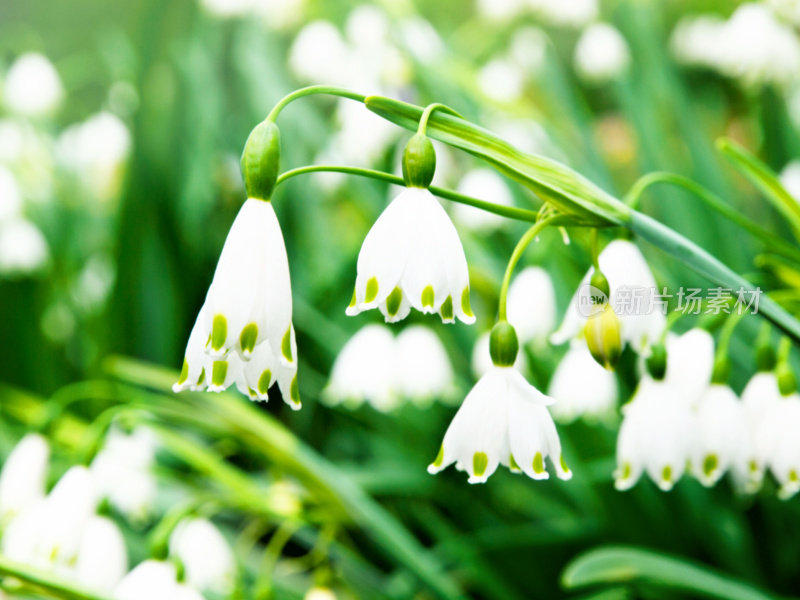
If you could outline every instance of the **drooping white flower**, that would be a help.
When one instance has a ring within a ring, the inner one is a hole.
[[[5,105],[12,111],[27,116],[38,116],[46,114],[54,110],[60,102],[63,96],[63,86],[54,65],[45,56],[35,53],[28,53],[22,55],[13,63],[8,72],[4,84],[3,97]]]
[[[547,271],[539,267],[526,267],[512,281],[508,290],[507,307],[508,320],[514,327],[517,332],[520,343],[524,344],[530,341],[541,341],[555,328],[556,312],[556,303],[555,292],[552,281]]]
[[[111,592],[122,579],[128,569],[128,558],[124,539],[118,526],[108,518],[93,515],[89,520],[83,533],[75,567],[75,576],[78,582],[88,589],[95,590],[104,594]]]
[[[614,373],[604,368],[595,361],[585,344],[574,341],[554,372],[548,388],[548,395],[556,401],[550,409],[555,420],[567,423],[579,418],[599,419],[609,414],[615,407],[618,395],[617,381]]]
[[[622,340],[630,344],[639,352],[659,337],[665,325],[665,317],[661,308],[654,303],[655,295],[658,292],[654,278],[643,256],[635,244],[627,240],[615,240],[608,244],[598,257],[600,268],[608,281],[610,291],[609,304],[613,309],[620,321],[622,329]],[[552,343],[561,344],[579,335],[591,311],[592,305],[587,304],[589,285],[594,269],[590,268],[572,299],[560,327],[550,338]]]
[[[741,398],[745,424],[747,441],[745,445],[746,453],[741,462],[737,474],[742,483],[745,491],[754,492],[761,486],[769,457],[769,449],[772,439],[772,433],[770,429],[772,412],[782,400],[777,378],[774,372],[759,372],[753,376],[743,390]]]
[[[11,217],[0,223],[0,274],[15,276],[33,273],[43,268],[49,259],[49,249],[43,234],[35,224],[21,217]]]
[[[146,560],[138,565],[126,575],[115,589],[112,596],[113,600],[180,600],[204,600],[203,596],[197,591],[187,585],[177,581],[177,571],[175,565],[169,562],[154,560]]]
[[[449,357],[439,337],[429,328],[417,324],[403,329],[396,339],[397,364],[398,368],[395,375],[396,386],[401,397],[405,397],[420,405],[425,405],[435,399],[449,396],[454,386],[454,375]]]
[[[255,400],[267,400],[269,387],[277,381],[285,402],[296,411],[301,406],[297,385],[297,354],[294,328],[291,321],[292,311],[291,289],[287,255],[281,230],[271,202],[250,198],[243,205],[230,229],[205,301],[188,341],[184,364],[179,380],[173,387],[175,393],[186,389],[221,391],[233,384],[244,394]]]
[[[462,178],[456,190],[460,193],[503,206],[513,206],[513,201],[511,192],[503,179],[496,171],[486,168],[479,168],[468,171]],[[452,209],[454,219],[460,224],[478,232],[484,232],[496,228],[504,223],[503,217],[471,206],[455,203]]]
[[[711,382],[714,365],[714,340],[710,333],[702,329],[694,328],[679,336],[668,334],[666,341],[667,361],[664,379],[666,384],[672,391],[676,400],[685,402],[692,407],[699,399]]]
[[[9,169],[0,164],[0,221],[19,215],[22,209],[22,195],[16,179]]]
[[[559,479],[569,479],[572,475],[563,458],[558,433],[546,406],[554,402],[529,383],[512,365],[518,353],[518,342],[513,327],[503,320],[493,327],[490,339],[492,366],[478,381],[466,397],[446,432],[439,453],[427,470],[434,475],[454,462],[457,469],[468,472],[470,483],[483,483],[493,474],[499,464],[505,465],[513,472],[523,472],[533,479],[545,479],[549,477],[545,461],[549,458]]]
[[[106,437],[103,448],[97,453],[90,467],[97,483],[100,496],[107,498],[111,505],[132,522],[139,523],[147,520],[153,511],[157,489],[155,477],[152,470],[154,464],[157,441],[152,430],[144,427],[138,427],[128,434],[116,427],[112,427]]]
[[[576,45],[574,57],[575,68],[579,76],[590,83],[604,83],[617,78],[629,67],[631,57],[628,45],[621,33],[610,24],[597,22],[590,25],[584,30]]]
[[[387,411],[396,406],[399,400],[394,384],[397,365],[395,340],[391,331],[383,325],[371,324],[360,329],[344,346],[337,357],[332,368],[330,380],[323,392],[323,398],[330,403],[343,402],[350,405],[357,405],[366,401],[378,410]]]
[[[230,545],[221,533],[209,520],[201,518],[184,519],[178,524],[170,537],[169,545],[170,553],[180,559],[184,566],[186,582],[196,590],[213,592],[227,597],[233,588],[236,571],[234,556]]]
[[[690,441],[693,437],[693,415],[688,404],[675,397],[670,387],[663,381],[658,381],[646,376],[641,380],[632,400],[623,407],[623,421],[620,427],[617,443],[617,466],[614,475],[617,490],[627,490],[637,483],[643,472],[647,473],[661,490],[669,491],[682,476],[690,455]]]
[[[473,347],[473,351],[471,357],[471,370],[474,377],[479,379],[493,368],[493,364],[490,353],[490,333],[488,330],[480,336]],[[523,373],[529,373],[529,368],[528,361],[525,353],[521,351],[517,354],[514,365],[515,369]]]
[[[760,432],[760,438],[757,443],[767,456],[767,465],[780,486],[778,493],[779,498],[785,500],[790,498],[800,491],[800,445],[798,441],[797,433],[800,429],[800,395],[794,393],[789,396],[780,398],[769,412]]]
[[[38,434],[32,433],[26,435],[14,448],[4,462],[0,476],[0,526],[4,525],[21,512],[44,498],[45,492],[45,482],[49,460],[49,446],[46,439]]]
[[[699,399],[695,412],[696,423],[691,462],[692,474],[706,487],[712,486],[722,477],[727,470],[738,467],[747,453],[748,438],[745,423],[743,406],[735,394],[726,384],[711,384]]]
[[[351,316],[372,308],[379,308],[387,322],[396,322],[406,317],[412,307],[423,313],[439,313],[444,322],[451,323],[458,317],[462,322],[473,323],[476,319],[470,307],[468,266],[458,233],[438,200],[426,188],[408,187],[392,200],[367,234],[358,257],[356,283],[352,302],[346,312]]]

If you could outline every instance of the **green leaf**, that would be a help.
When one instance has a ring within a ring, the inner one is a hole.
[[[562,572],[562,586],[572,589],[601,584],[635,583],[639,582],[652,584],[700,597],[729,600],[775,600],[777,597],[698,563],[648,550],[629,547],[606,546],[589,551],[577,557]]]
[[[796,236],[800,239],[800,205],[782,185],[777,176],[770,168],[742,146],[728,138],[722,138],[717,141],[717,147],[726,157],[732,161],[739,171],[759,189],[778,212],[788,221]]]

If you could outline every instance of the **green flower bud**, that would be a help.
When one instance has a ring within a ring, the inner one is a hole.
[[[775,372],[778,382],[779,391],[784,396],[792,395],[797,389],[797,382],[796,378],[787,362],[783,361],[777,367]]]
[[[596,311],[588,317],[583,331],[589,349],[594,359],[606,369],[612,370],[617,362],[622,352],[621,327],[619,319],[610,305],[606,302],[603,306],[598,306]]]
[[[594,288],[601,292],[605,295],[606,299],[608,299],[610,295],[610,289],[608,281],[605,275],[601,271],[597,270],[593,274],[590,281],[590,285]]]
[[[241,159],[241,166],[247,197],[262,200],[270,200],[278,177],[280,157],[280,134],[276,123],[264,121],[258,124],[251,132],[245,145]]]
[[[654,380],[661,380],[664,378],[666,370],[667,356],[665,345],[660,343],[652,347],[650,356],[646,359],[646,366],[649,373]]]
[[[409,141],[404,150],[402,162],[403,177],[407,186],[413,187],[428,188],[433,178],[436,164],[436,157],[432,142],[425,135],[419,134],[415,134]]]
[[[490,332],[490,355],[494,365],[503,367],[512,366],[516,359],[518,353],[519,347],[518,339],[514,328],[506,321],[498,321]]]
[[[767,372],[771,371],[775,368],[777,361],[777,357],[775,352],[771,345],[767,344],[761,344],[756,349],[756,362],[758,371]]]

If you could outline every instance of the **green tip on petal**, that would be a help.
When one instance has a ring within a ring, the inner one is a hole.
[[[291,326],[288,327],[282,339],[281,346],[281,352],[284,357],[287,361],[292,362],[293,360],[293,356],[291,344]]]
[[[188,378],[189,370],[189,366],[188,362],[186,358],[184,358],[182,368],[178,380],[178,385],[183,384]]]
[[[258,326],[254,323],[250,323],[244,327],[240,335],[240,345],[243,352],[252,352],[255,346],[258,335]]]
[[[423,290],[421,294],[421,302],[423,307],[433,307],[434,303],[434,290],[432,285],[427,285]]]
[[[402,291],[399,287],[395,287],[387,298],[386,303],[386,309],[388,314],[393,317],[398,313],[402,300],[403,295]]]
[[[355,307],[357,302],[357,297],[355,288],[354,288],[352,296],[350,302],[348,306],[350,308]]]
[[[545,472],[544,460],[541,452],[537,452],[534,457],[532,462],[532,466],[533,470],[536,474],[541,474]]]
[[[221,350],[224,346],[227,338],[227,321],[224,315],[218,314],[213,317],[212,326],[211,338],[210,340],[212,349],[215,351]]]
[[[299,392],[299,387],[296,375],[292,380],[290,387],[290,398],[293,404],[299,406],[301,403]]]
[[[366,289],[365,302],[368,303],[374,301],[378,294],[379,286],[378,281],[376,277],[371,277],[367,282]]]
[[[440,312],[443,319],[448,320],[453,319],[453,304],[452,297],[448,295],[441,307]]]
[[[632,474],[632,468],[630,462],[625,462],[622,466],[621,474],[620,479],[624,481],[630,478]]]
[[[520,471],[521,469],[511,453],[509,456],[509,468],[513,471]]]
[[[488,466],[488,456],[483,452],[476,452],[473,457],[473,472],[476,477],[480,477],[484,475]]]
[[[444,453],[443,445],[441,445],[438,453],[435,459],[432,463],[434,467],[441,467],[442,463],[443,463]]]
[[[212,384],[216,386],[223,386],[227,375],[228,365],[228,361],[224,360],[214,361],[212,368]]]
[[[702,469],[704,474],[709,478],[716,470],[718,466],[718,459],[716,454],[708,454],[704,459]]]
[[[662,481],[666,483],[672,483],[672,469],[670,465],[666,465],[662,470]]]
[[[465,315],[469,317],[473,317],[474,315],[471,308],[470,298],[470,294],[469,285],[463,289],[461,300],[461,305],[462,311]]]
[[[560,461],[560,465],[562,469],[567,474],[570,470],[563,456],[564,455],[561,455],[559,461]]]
[[[266,368],[262,373],[258,381],[258,390],[260,394],[265,395],[267,394],[271,384],[272,378],[271,370]]]

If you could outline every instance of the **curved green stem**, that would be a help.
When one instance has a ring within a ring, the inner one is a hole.
[[[315,85],[296,90],[285,96],[273,107],[265,121],[275,122],[279,114],[285,106],[297,99],[312,95],[332,95],[349,99],[363,103],[365,102],[366,96],[346,89],[334,86],[319,85]]]
[[[67,600],[109,600],[105,597],[78,587],[50,573],[25,565],[10,560],[0,555],[0,575],[12,577],[49,595]]]
[[[507,297],[511,276],[517,263],[528,246],[544,228],[560,219],[558,215],[535,222],[520,239],[514,249],[507,265],[501,287],[499,302],[498,315],[500,321],[506,320],[506,312]]]
[[[448,200],[475,207],[498,215],[517,220],[532,222],[536,221],[538,213],[535,211],[500,205],[468,196],[454,191],[430,185],[429,190],[433,194]],[[405,187],[404,178],[380,171],[365,168],[344,166],[311,165],[296,168],[283,173],[278,177],[276,185],[298,175],[317,172],[337,172],[374,179]]]
[[[771,232],[759,226],[703,186],[684,176],[667,172],[654,172],[643,176],[634,184],[624,199],[625,203],[632,208],[637,209],[641,197],[648,188],[657,184],[666,184],[679,187],[692,194],[708,206],[724,217],[746,230],[772,250],[779,254],[800,262],[800,250]]]
[[[426,135],[428,121],[432,113],[436,110],[441,110],[455,116],[463,118],[457,111],[441,103],[432,103],[426,107],[419,122],[417,133],[422,135]]]

